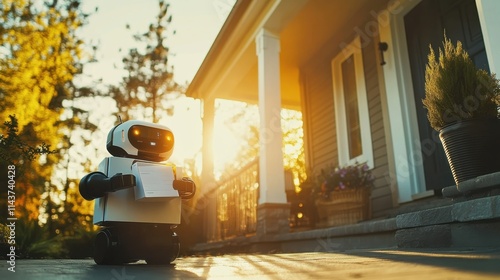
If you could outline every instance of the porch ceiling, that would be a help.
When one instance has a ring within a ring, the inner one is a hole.
[[[281,46],[280,58],[282,106],[295,109],[300,108],[300,98],[299,67],[304,64],[316,53],[336,34],[346,26],[351,19],[361,14],[365,15],[388,0],[358,0],[354,1],[336,0],[320,0],[266,1],[238,0],[201,66],[187,90],[187,95],[196,98],[218,98],[242,101],[250,103],[258,103],[257,57],[255,43],[255,35],[262,27],[280,36]]]

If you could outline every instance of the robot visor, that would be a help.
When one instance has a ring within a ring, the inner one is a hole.
[[[174,142],[174,137],[172,131],[152,127],[148,127],[140,125],[134,125],[129,128],[128,134],[128,138],[132,146],[143,152],[154,153],[159,154],[164,153],[169,151],[173,148]]]

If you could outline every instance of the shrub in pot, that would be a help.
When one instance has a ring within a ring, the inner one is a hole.
[[[438,58],[431,46],[425,73],[425,97],[423,101],[431,127],[438,131],[456,184],[475,177],[493,172],[500,171],[500,150],[498,143],[500,138],[499,103],[500,85],[494,74],[490,74],[484,70],[477,68],[458,40],[456,46],[445,36],[442,50],[440,47]]]

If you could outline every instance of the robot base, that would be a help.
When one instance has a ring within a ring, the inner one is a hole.
[[[94,260],[98,265],[114,265],[135,262],[139,260],[145,260],[147,264],[158,265],[162,265],[169,264],[177,258],[180,250],[180,244],[177,234],[171,229],[171,225],[167,224],[129,223],[118,223],[114,222],[105,224],[98,233],[95,239]]]

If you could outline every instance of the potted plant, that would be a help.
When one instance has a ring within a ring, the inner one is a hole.
[[[432,128],[439,132],[440,139],[442,143],[456,184],[475,177],[500,170],[498,141],[500,133],[500,124],[498,116],[498,109],[500,88],[499,83],[494,74],[490,74],[484,70],[478,69],[462,46],[459,40],[455,46],[445,35],[442,49],[440,48],[438,58],[431,46],[425,73],[425,97],[422,102],[427,111],[428,119]]]
[[[320,222],[328,226],[333,226],[356,223],[363,220],[369,219],[371,212],[370,195],[374,180],[371,170],[365,162],[361,164],[356,164],[343,167],[330,167],[329,170],[322,170],[320,178],[321,182],[317,191],[318,196],[316,202]]]

